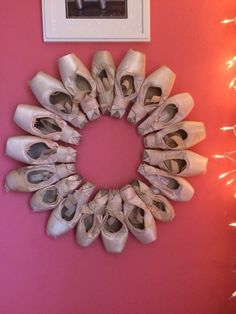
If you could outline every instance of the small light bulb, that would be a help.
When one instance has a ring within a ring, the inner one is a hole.
[[[230,179],[232,180],[228,180],[226,183],[227,186],[232,184],[234,181],[234,179]]]
[[[233,78],[230,83],[229,86],[230,90],[232,88],[235,88],[236,78]]]
[[[235,22],[235,18],[231,19],[225,19],[220,22],[222,24],[226,24]]]
[[[221,176],[220,174],[218,178],[221,179],[225,178],[228,174],[228,172],[224,172],[226,173],[222,173]]]
[[[232,294],[232,297],[236,297],[236,292],[235,290]]]
[[[229,224],[229,226],[234,227],[236,227],[236,222],[233,222]]]
[[[231,130],[234,128],[231,126],[224,126],[226,127],[221,127],[220,130],[225,131]]]
[[[213,155],[212,157],[217,159],[221,159],[226,157],[223,155],[215,154],[217,155]]]
[[[231,68],[235,65],[236,61],[236,56],[234,56],[234,57],[226,62],[227,68],[227,70]]]

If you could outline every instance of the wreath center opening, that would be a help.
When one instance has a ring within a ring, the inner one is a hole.
[[[98,120],[91,122],[82,130],[80,132],[82,136],[81,142],[77,149],[78,153],[77,166],[78,173],[84,177],[84,179],[92,182],[99,188],[118,188],[123,185],[128,183],[137,177],[137,169],[141,162],[141,157],[143,150],[143,146],[142,139],[137,132],[136,126],[131,125],[125,118],[121,119],[115,119],[110,117],[102,116]]]

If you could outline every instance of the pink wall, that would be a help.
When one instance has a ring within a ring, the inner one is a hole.
[[[129,47],[146,52],[148,73],[165,63],[176,72],[177,76],[174,92],[190,91],[197,104],[189,119],[204,121],[207,129],[208,139],[193,149],[210,157],[208,172],[205,176],[190,179],[197,192],[190,204],[174,204],[177,216],[173,223],[158,226],[158,241],[151,245],[143,246],[130,236],[125,252],[119,256],[105,254],[100,240],[86,250],[76,246],[72,232],[56,241],[45,236],[44,229],[49,214],[32,214],[27,203],[30,195],[1,192],[0,247],[0,312],[4,314],[88,314],[92,313],[157,314],[221,314],[236,313],[236,301],[227,299],[236,288],[236,275],[232,272],[236,267],[235,250],[236,232],[226,225],[236,217],[236,202],[231,196],[235,188],[226,188],[216,179],[220,171],[230,168],[230,163],[213,161],[210,155],[233,149],[236,144],[235,138],[231,133],[221,134],[219,127],[226,124],[234,124],[236,120],[235,91],[228,91],[227,85],[234,72],[226,72],[224,62],[234,54],[236,49],[236,29],[232,25],[225,27],[217,23],[223,18],[236,15],[235,1],[184,0],[180,1],[151,0],[151,18],[152,40],[150,44],[108,43],[62,43],[46,44],[42,42],[41,8],[40,1],[1,1],[0,21],[1,37],[0,59],[1,79],[0,91],[1,107],[1,186],[6,172],[20,164],[4,155],[4,147],[7,137],[25,133],[12,123],[12,115],[18,103],[36,103],[27,85],[27,81],[40,69],[58,77],[57,58],[70,52],[76,52],[89,66],[93,53],[98,49],[111,49],[117,63]],[[123,170],[120,181],[126,181],[126,171],[133,166],[127,163],[124,168],[111,173],[101,159],[102,155],[94,137],[97,131],[100,138],[103,131],[109,129],[110,120],[103,124],[96,123],[84,131],[85,139],[81,152],[81,170],[89,176],[90,165],[85,156],[94,150],[98,163],[94,168],[95,176],[101,178],[100,184],[106,181],[111,185],[118,184],[117,174]],[[134,145],[137,155],[141,144],[132,130],[125,126]],[[126,141],[123,145],[124,151],[131,143]],[[119,137],[114,127],[111,136]],[[112,142],[108,137],[106,144]]]

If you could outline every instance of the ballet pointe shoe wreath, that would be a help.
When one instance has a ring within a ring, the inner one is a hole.
[[[183,121],[197,104],[188,92],[170,95],[177,75],[168,66],[164,65],[156,69],[145,78],[146,56],[141,52],[129,49],[121,61],[117,68],[110,51],[101,50],[94,53],[90,71],[77,55],[73,53],[60,57],[58,63],[61,80],[40,70],[27,84],[41,106],[34,106],[20,103],[16,108],[13,119],[20,128],[28,133],[9,137],[6,143],[6,155],[25,164],[21,167],[10,171],[5,176],[5,191],[27,192],[32,193],[29,204],[33,212],[50,212],[45,232],[51,237],[57,238],[75,228],[76,247],[88,247],[100,237],[106,252],[116,254],[124,252],[130,232],[141,244],[153,243],[157,238],[158,224],[171,222],[176,214],[170,200],[184,202],[190,201],[194,194],[194,187],[185,179],[191,176],[201,175],[206,172],[208,159],[189,149],[207,137],[203,122]],[[128,121],[136,125],[137,131],[143,139],[144,148],[137,171],[146,181],[144,182],[136,178],[129,184],[113,189],[96,188],[94,184],[82,178],[76,170],[77,149],[68,144],[79,145],[82,138],[77,129],[83,129],[91,121],[98,119],[102,115],[120,118],[126,115]],[[83,1],[77,1],[78,7],[83,10]]]

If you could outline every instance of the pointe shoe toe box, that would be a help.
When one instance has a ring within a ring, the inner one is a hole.
[[[52,237],[55,238],[56,238],[62,235],[67,232],[67,231],[71,229],[70,227],[61,221],[52,213],[49,218],[47,225],[46,230],[47,235]]]
[[[27,191],[27,187],[25,187],[24,181],[21,175],[20,175],[18,171],[14,170],[12,170],[6,175],[5,182],[5,187],[6,191],[10,191],[10,190],[14,191],[18,191],[21,192]]]

